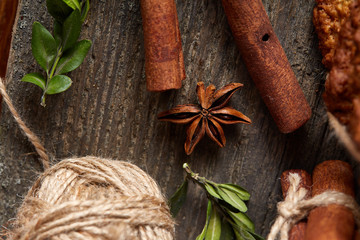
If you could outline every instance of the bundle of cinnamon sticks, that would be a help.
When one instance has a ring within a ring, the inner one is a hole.
[[[355,229],[355,223],[353,214],[350,210],[343,206],[333,204],[323,207],[318,207],[312,210],[309,215],[307,221],[305,220],[298,223],[289,231],[289,240],[345,240],[360,239],[359,235]],[[340,192],[354,197],[354,180],[352,170],[349,164],[345,162],[337,160],[329,160],[317,165],[313,172],[312,178],[305,170],[289,170],[282,173],[281,180],[282,189],[284,198],[286,197],[289,187],[288,177],[290,173],[297,173],[301,178],[300,187],[303,187],[309,191],[308,198],[313,197],[329,190]]]

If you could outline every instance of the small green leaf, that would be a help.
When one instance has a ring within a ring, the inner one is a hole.
[[[247,231],[243,229],[234,229],[235,234],[236,238],[236,240],[256,240],[252,235],[252,234]]]
[[[206,182],[204,186],[205,186],[206,191],[212,196],[216,198],[221,199],[220,195],[219,195],[215,189],[215,187],[211,184],[207,182]]]
[[[247,210],[247,208],[244,202],[233,192],[227,189],[221,189],[217,188],[218,191],[217,192],[221,197],[222,199],[233,207],[237,209],[242,212],[246,212]]]
[[[81,22],[84,22],[88,14],[89,8],[90,10],[90,5],[89,0],[86,0],[85,3],[84,7],[82,8],[81,15]]]
[[[62,32],[62,48],[64,52],[68,49],[72,47],[77,41],[78,38],[80,34],[81,28],[80,14],[79,11],[75,10],[70,15],[64,22]]]
[[[222,188],[224,188],[234,192],[235,193],[243,200],[246,201],[250,199],[250,194],[243,188],[237,185],[233,184],[218,184],[217,187]]]
[[[62,24],[58,21],[55,20],[54,23],[53,33],[57,48],[61,45],[62,39]]]
[[[21,81],[26,82],[32,83],[38,86],[43,90],[44,90],[46,85],[46,81],[42,75],[38,73],[29,73],[31,74],[26,74],[21,80]]]
[[[206,231],[207,227],[207,225],[205,225],[202,231],[196,238],[196,240],[204,240],[205,238]]]
[[[224,219],[223,218],[221,230],[221,235],[220,240],[234,240],[235,237],[234,232],[234,231],[229,223],[230,222],[228,222]]]
[[[220,216],[215,207],[213,205],[210,218],[208,226],[205,237],[205,240],[220,240],[221,232],[221,227],[222,221]]]
[[[80,4],[78,0],[63,0],[64,4],[65,3],[74,10],[80,10],[78,11],[82,10],[80,8]]]
[[[245,240],[245,238],[238,232],[240,231],[234,230],[235,236],[236,236],[236,240]]]
[[[234,225],[232,222],[232,226],[237,240],[239,239],[252,240],[265,240],[261,236],[256,234],[253,230],[251,230],[241,222],[238,222],[238,223]]]
[[[188,186],[188,181],[186,178],[185,180],[172,197],[171,197],[169,202],[171,215],[175,218],[179,211],[186,199]]]
[[[207,212],[205,225],[201,233],[197,236],[196,240],[204,240],[205,238],[205,236],[209,222],[212,209],[212,205],[210,200],[208,200]]]
[[[255,228],[253,223],[247,215],[241,212],[236,213],[229,211],[227,211],[227,212],[232,219],[234,220],[235,224],[242,228],[246,228],[253,232],[254,230],[255,232]]]
[[[62,23],[64,22],[66,18],[70,15],[73,10],[73,9],[69,7],[66,3],[63,2],[63,0],[46,0],[46,3],[48,11],[56,20]]]
[[[81,64],[84,60],[91,46],[91,41],[89,40],[83,40],[79,42],[74,46],[64,53],[64,54],[61,58],[57,66],[56,72],[55,75],[62,74],[72,71],[81,65]]]
[[[54,76],[49,82],[47,87],[45,91],[46,94],[56,94],[62,92],[66,90],[71,86],[72,82],[70,78],[64,75],[56,75],[58,76]]]
[[[34,22],[32,30],[32,41],[31,39],[32,52],[34,57],[39,64],[45,71],[49,71],[50,68],[53,63],[57,53],[56,44],[55,40],[49,31],[42,25],[38,22]]]
[[[248,232],[257,240],[263,240],[265,239],[261,236],[253,232]]]

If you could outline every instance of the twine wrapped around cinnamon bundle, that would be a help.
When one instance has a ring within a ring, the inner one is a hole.
[[[291,188],[293,183],[292,183],[288,180],[291,180],[290,174],[297,174],[300,178],[299,185],[299,189],[303,188],[307,190],[306,196],[305,194],[304,199],[309,199],[311,196],[311,192],[312,180],[311,175],[306,172],[305,170],[297,169],[293,169],[291,170],[287,170],[282,173],[281,178],[281,186],[283,194],[284,199],[287,197],[289,189]],[[306,229],[307,225],[307,219],[303,219],[295,224],[294,224],[288,233],[288,239],[291,240],[304,240],[305,238]]]
[[[147,174],[135,165],[121,161],[116,161],[89,156],[81,158],[72,158],[66,159],[51,167],[45,149],[38,138],[26,126],[19,116],[11,102],[1,78],[0,79],[0,92],[18,124],[35,147],[46,170],[36,181],[29,191],[18,211],[12,230],[6,233],[9,239],[23,240],[62,239],[107,239],[146,240],[150,239],[169,240],[174,239],[174,223],[165,199],[155,181]]]
[[[313,177],[312,198],[308,199],[309,193],[309,189],[304,182],[304,177],[297,172],[286,173],[287,179],[287,192],[285,200],[278,203],[278,216],[272,227],[267,239],[270,240],[276,240],[279,233],[279,239],[283,240],[294,239],[325,239],[353,239],[355,230],[354,225],[360,227],[360,208],[354,198],[353,192],[350,191],[351,187],[349,181],[352,177],[348,164],[337,160],[330,160],[318,165],[314,171]],[[303,233],[297,233],[289,232],[292,227],[301,220],[305,219],[309,214],[309,219]],[[340,170],[334,170],[335,167]]]

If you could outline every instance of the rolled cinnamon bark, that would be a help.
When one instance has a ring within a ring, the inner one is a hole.
[[[278,39],[271,25],[261,0],[221,0],[234,37],[243,59],[252,78],[280,131],[284,133],[289,133],[297,129],[305,123],[311,117],[311,109],[299,85]]]
[[[10,48],[12,36],[13,25],[15,21],[18,4],[18,0],[0,0],[0,56],[0,77],[5,79],[7,70],[7,66]],[[1,113],[2,101],[2,96],[0,96],[0,111]]]
[[[354,235],[355,224],[353,215],[350,210],[343,206],[332,204],[325,207],[319,207],[311,211],[308,218],[308,223],[306,231],[306,240],[349,240],[353,239]],[[338,160],[329,160],[317,165],[314,170],[312,179],[313,183],[312,192],[312,196],[318,195],[328,190],[332,190],[344,193],[354,197],[354,182],[352,170],[349,164]]]
[[[10,47],[12,34],[13,22],[14,24],[18,4],[18,0],[1,0],[0,3],[0,59],[0,77],[5,77],[6,73],[7,64]]]
[[[360,240],[360,234],[358,229],[356,232],[355,230],[355,234],[353,235],[355,235],[353,239],[356,240]]]
[[[290,185],[288,179],[290,173],[295,173],[299,175],[301,179],[300,186],[300,188],[304,188],[308,190],[308,194],[306,195],[306,199],[307,198],[311,197],[311,190],[312,180],[310,174],[309,174],[304,170],[295,169],[293,170],[288,170],[283,172],[281,176],[281,185],[284,199],[287,195],[287,193]],[[307,223],[306,220],[304,220],[300,222],[293,226],[289,233],[289,240],[303,240],[305,239],[305,235]]]
[[[150,91],[162,91],[172,89],[179,89],[182,85],[182,81],[185,77],[185,71],[180,33],[176,8],[174,0],[141,0],[141,10],[143,25],[145,53],[145,67],[147,83],[147,89]]]

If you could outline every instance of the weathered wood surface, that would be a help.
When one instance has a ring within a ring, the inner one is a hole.
[[[280,176],[282,171],[292,168],[302,168],[310,172],[316,164],[328,159],[338,159],[351,161],[329,128],[325,109],[321,96],[324,89],[325,70],[321,64],[321,58],[311,19],[314,2],[309,0],[263,0],[264,4],[274,28],[294,70],[298,80],[313,111],[313,115],[306,125],[292,134],[284,135],[279,132],[247,72],[232,36],[220,0],[176,1],[181,30],[187,79],[183,81],[183,86],[180,90],[161,93],[146,92],[145,81],[143,36],[139,1],[113,0],[92,0],[89,18],[83,28],[82,37],[93,40],[93,46],[83,65],[71,74],[74,84],[65,93],[48,97],[46,109],[39,105],[41,93],[39,88],[19,81],[25,73],[39,70],[32,56],[30,47],[31,25],[36,20],[50,27],[49,16],[46,12],[45,0],[23,0],[11,51],[10,63],[8,67],[8,90],[22,116],[34,132],[38,134],[53,157],[53,164],[66,157],[91,155],[126,160],[138,165],[156,179],[166,196],[170,196],[183,179],[182,163],[188,162],[193,170],[215,181],[237,183],[248,189],[252,195],[249,204],[249,215],[254,221],[258,232],[265,236],[275,218],[277,201],[281,200]],[[195,85],[200,80],[220,87],[230,82],[241,82],[246,86],[234,95],[230,104],[252,119],[253,125],[237,125],[224,127],[228,145],[221,149],[208,139],[202,140],[191,156],[186,156],[183,148],[186,126],[156,121],[157,113],[170,108],[178,104],[196,102]],[[0,123],[0,208],[2,225],[13,216],[24,195],[41,169],[33,148],[17,127],[7,108],[3,106]],[[177,220],[177,239],[193,239],[200,232],[205,220],[206,202],[204,192],[190,184],[189,197]]]

